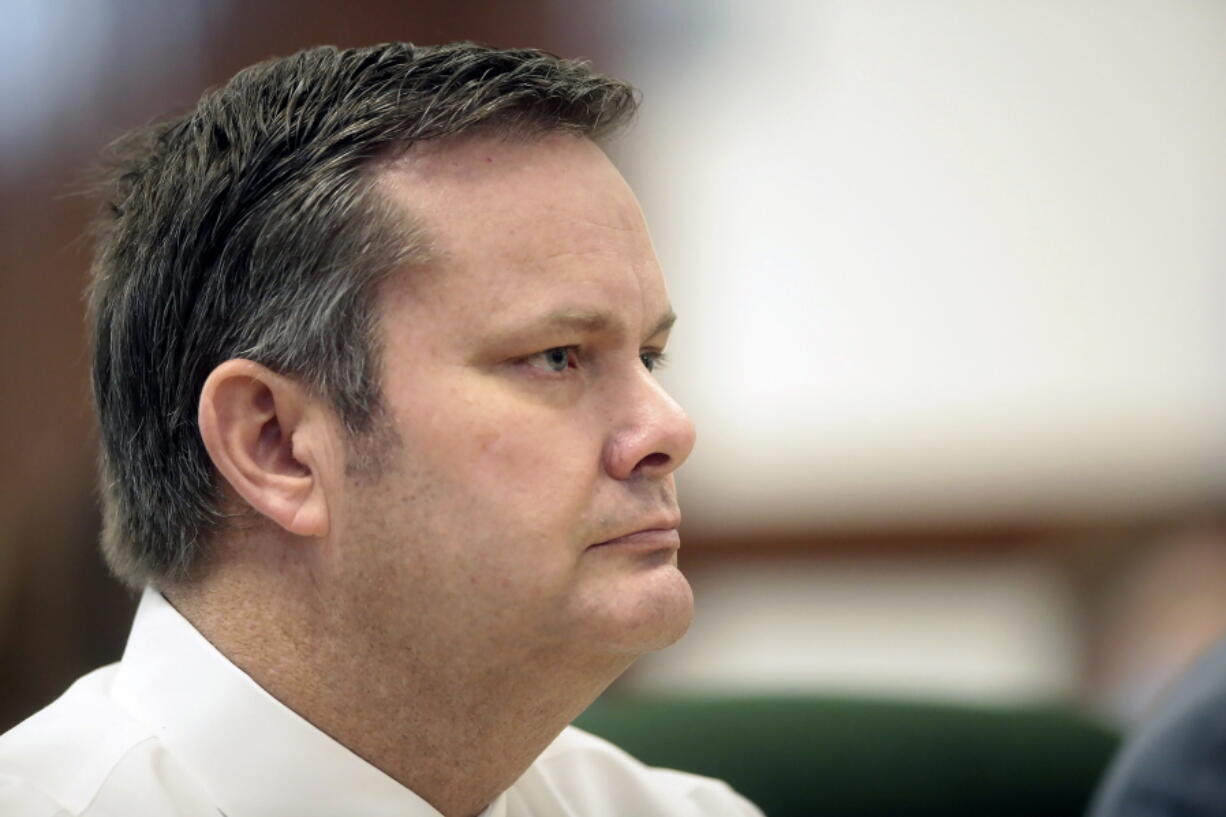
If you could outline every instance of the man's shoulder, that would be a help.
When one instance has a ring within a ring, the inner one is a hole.
[[[124,758],[143,743],[155,740],[151,731],[134,720],[113,703],[108,693],[118,665],[111,665],[94,671],[80,678],[56,700],[0,737],[0,813],[36,817],[47,815],[73,815],[83,813]]]
[[[517,786],[523,787],[528,795],[537,794],[536,789],[545,788],[567,808],[566,814],[611,815],[634,813],[647,817],[657,815],[711,815],[715,817],[760,817],[760,811],[722,781],[686,772],[648,766],[607,740],[574,727],[567,727],[540,756]]]

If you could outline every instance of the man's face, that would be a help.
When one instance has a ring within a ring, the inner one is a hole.
[[[387,193],[421,221],[436,259],[389,282],[381,293],[382,385],[391,427],[399,441],[384,458],[391,464],[376,478],[347,478],[344,497],[333,510],[334,532],[343,543],[347,570],[369,604],[367,625],[392,642],[434,638],[451,649],[574,649],[630,655],[669,644],[684,632],[692,614],[691,590],[677,568],[677,504],[673,473],[694,445],[694,427],[650,371],[667,340],[672,309],[637,201],[602,151],[586,139],[558,134],[523,143],[476,137],[417,146],[382,177]]]

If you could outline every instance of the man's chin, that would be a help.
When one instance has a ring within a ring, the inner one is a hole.
[[[603,610],[590,612],[599,619],[599,629],[603,631],[599,640],[615,651],[632,654],[639,654],[664,648],[678,641],[689,628],[693,615],[693,596],[689,583],[675,565],[662,565],[651,570],[648,575],[640,575],[631,580],[620,582],[613,595],[606,598]]]

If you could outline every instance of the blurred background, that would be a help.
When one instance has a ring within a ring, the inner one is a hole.
[[[467,39],[583,57],[643,89],[639,125],[609,149],[642,199],[680,316],[663,380],[698,422],[699,447],[679,477],[686,520],[682,558],[699,600],[693,630],[678,646],[643,659],[617,686],[616,695],[871,699],[985,711],[1040,706],[1073,713],[1113,734],[1138,722],[1171,679],[1226,630],[1226,16],[1226,5],[1210,1],[1002,0],[443,0],[274,3],[267,0],[3,0],[0,30],[0,384],[0,731],[47,703],[84,670],[118,659],[135,600],[108,579],[95,550],[94,452],[81,298],[89,256],[82,174],[99,149],[127,128],[185,106],[247,64],[311,45]]]

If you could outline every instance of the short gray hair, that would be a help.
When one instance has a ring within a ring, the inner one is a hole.
[[[372,160],[415,143],[477,130],[516,135],[563,131],[598,139],[632,118],[638,95],[628,84],[594,73],[587,64],[532,50],[496,50],[468,43],[429,47],[395,43],[350,50],[320,47],[248,67],[180,116],[131,132],[112,145],[102,171],[103,199],[89,295],[93,394],[100,425],[104,556],[115,575],[131,586],[189,580],[204,557],[209,538],[222,522],[219,484],[196,425],[200,390],[211,369],[231,357],[247,358],[296,379],[330,401],[353,440],[374,432],[381,406],[376,303],[377,282],[424,250],[407,214],[395,211],[371,181]]]

